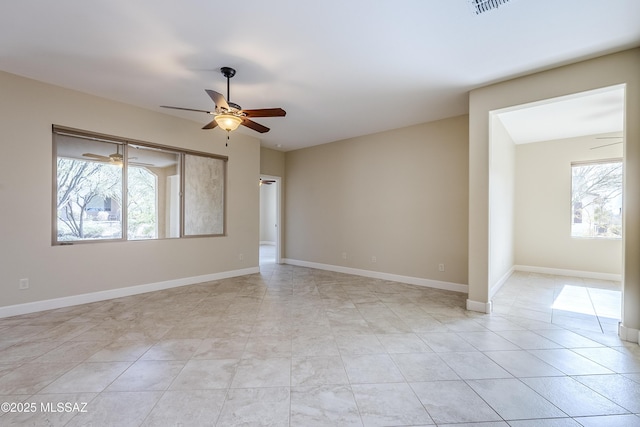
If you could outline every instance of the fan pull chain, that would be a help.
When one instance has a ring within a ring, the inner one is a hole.
[[[227,142],[225,143],[225,147],[228,147],[228,142],[230,138],[229,133],[231,132],[227,131]]]

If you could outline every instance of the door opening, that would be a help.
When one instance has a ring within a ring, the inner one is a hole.
[[[623,299],[621,280],[624,262],[621,237],[611,231],[621,222],[622,208],[610,212],[611,236],[577,237],[571,232],[576,222],[585,222],[589,213],[582,197],[578,206],[572,186],[573,164],[593,165],[615,160],[624,162],[624,113],[625,85],[613,86],[494,111],[490,118],[490,150],[489,197],[490,209],[489,244],[490,250],[489,271],[491,286],[489,296],[496,310],[504,313],[602,333],[617,333]],[[594,185],[586,194],[592,201],[604,204],[605,198],[595,195]],[[608,210],[601,207],[597,226],[599,231]]]
[[[280,183],[281,177],[261,175],[260,180],[260,237],[259,260],[259,265],[278,264],[281,262],[280,253]]]

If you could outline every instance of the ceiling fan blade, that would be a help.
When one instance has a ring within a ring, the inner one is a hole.
[[[261,133],[265,133],[271,130],[267,127],[253,121],[245,117],[244,117],[242,121],[242,125]]]
[[[282,117],[286,115],[286,111],[281,108],[269,108],[265,109],[256,109],[242,110],[242,112],[246,114],[247,117]]]
[[[206,89],[205,90],[214,102],[217,107],[227,109],[225,110],[230,110],[230,108],[226,100],[223,95],[219,93],[212,90]]]
[[[202,128],[204,130],[211,129],[215,128],[218,124],[217,123],[214,118],[214,120],[213,120]]]
[[[212,113],[211,111],[196,109],[187,108],[170,106],[166,106],[162,105],[161,108],[175,109],[179,110],[190,111],[201,112],[209,114],[213,114]]]
[[[620,144],[624,143],[621,141],[620,142],[616,142],[602,145],[590,148],[592,150],[606,147],[614,145]]]
[[[84,157],[91,158],[102,161],[106,162],[110,162],[111,160],[111,158],[106,156],[99,155],[91,153],[83,153],[82,156]]]

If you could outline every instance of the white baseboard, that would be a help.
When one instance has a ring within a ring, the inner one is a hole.
[[[506,282],[513,273],[515,271],[515,267],[511,267],[493,286],[489,289],[489,298],[487,299],[491,300],[493,297],[500,289]]]
[[[468,285],[433,280],[374,271],[341,266],[318,263],[293,259],[285,259],[281,262],[287,264],[336,272],[392,281],[409,284],[439,289],[447,290],[464,293],[468,293]]]
[[[622,323],[619,323],[618,335],[622,340],[634,343],[640,344],[640,330],[638,329],[625,327]]]
[[[602,273],[587,271],[563,269],[552,268],[532,266],[516,265],[512,268],[516,271],[529,272],[535,273],[555,275],[576,277],[599,280],[619,281],[623,280],[621,274]]]
[[[490,301],[486,303],[475,301],[468,299],[467,298],[466,305],[466,309],[470,311],[474,311],[489,314],[492,312],[492,302]]]
[[[0,307],[0,318],[13,316],[89,303],[134,295],[161,290],[228,278],[258,273],[260,272],[259,267],[253,267],[244,269],[228,271],[165,281],[95,292],[39,301],[8,306]]]

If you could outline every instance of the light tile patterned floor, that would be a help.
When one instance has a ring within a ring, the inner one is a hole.
[[[504,314],[544,321],[565,327],[592,331],[598,333],[617,333],[618,323],[621,317],[621,286],[619,282],[523,272],[515,272],[509,279],[507,283],[494,297],[494,311],[498,314]]]
[[[620,341],[599,317],[609,315],[595,292],[571,289],[570,293],[580,299],[587,293],[600,329],[581,312],[569,323],[552,309],[545,318],[547,301],[538,300],[539,306],[529,307],[521,294],[540,281],[543,294],[560,295],[562,278],[516,274],[496,298],[496,313],[489,315],[464,311],[466,295],[451,292],[286,265],[262,265],[263,273],[0,320],[0,402],[14,402],[10,409],[33,408],[36,412],[0,413],[0,425],[107,426],[207,426],[261,425],[282,426],[423,426],[430,425],[507,426],[640,426],[640,346]],[[70,411],[51,411],[68,402]],[[571,309],[567,293],[562,310]],[[570,286],[584,286],[578,278]],[[77,412],[86,401],[86,412]]]

